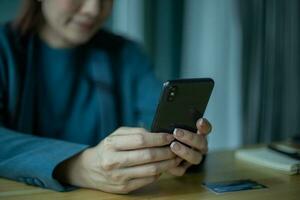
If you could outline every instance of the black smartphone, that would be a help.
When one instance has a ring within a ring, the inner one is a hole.
[[[196,79],[185,79],[171,80],[164,83],[163,89],[152,125],[151,130],[153,132],[162,132],[173,133],[174,129],[177,128],[188,130],[193,132],[197,132],[196,123],[198,119],[203,117],[204,113],[213,89],[214,85],[213,79],[209,78],[198,78]]]

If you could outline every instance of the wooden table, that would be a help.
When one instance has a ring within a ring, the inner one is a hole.
[[[260,199],[267,200],[300,200],[300,175],[291,176],[282,174],[276,171],[260,167],[234,159],[234,151],[225,151],[223,152],[215,152],[209,154],[202,169],[188,174],[183,177],[176,178],[166,175],[162,176],[159,181],[128,195],[120,195],[110,194],[98,191],[83,189],[70,192],[61,193],[25,185],[21,183],[0,179],[0,200],[45,200],[49,199],[62,200],[93,200],[97,199],[106,200],[139,199],[157,199],[164,200],[187,199],[208,200],[220,199],[243,200],[251,199],[260,200]],[[215,181],[232,180],[235,179],[252,179],[267,186],[269,189],[251,190],[231,193],[221,194],[216,194],[202,187],[201,184],[204,181]]]

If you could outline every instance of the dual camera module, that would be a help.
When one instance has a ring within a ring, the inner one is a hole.
[[[178,90],[177,86],[170,86],[168,92],[167,100],[170,102],[174,101],[174,100],[176,96],[177,88]]]

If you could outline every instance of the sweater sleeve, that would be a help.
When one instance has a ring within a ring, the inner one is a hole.
[[[63,161],[75,155],[84,150],[88,146],[51,139],[36,137],[31,135],[19,133],[2,127],[0,127],[0,176],[6,178],[26,183],[27,184],[60,191],[68,191],[76,188],[71,186],[62,184],[53,178],[53,173],[56,166]]]
[[[53,178],[53,173],[56,166],[63,161],[77,154],[87,148],[87,146],[68,142],[34,136],[30,134],[21,133],[8,128],[5,124],[6,108],[7,94],[6,87],[7,83],[4,68],[3,49],[0,49],[0,177],[8,178],[9,179],[23,182],[27,184],[33,185],[58,191],[66,191],[76,188],[74,187],[62,184]]]

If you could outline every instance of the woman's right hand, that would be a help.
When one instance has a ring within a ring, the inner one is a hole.
[[[182,160],[176,156],[171,150],[169,146],[174,139],[173,135],[166,133],[150,133],[141,128],[131,128],[123,127],[118,129],[106,138],[96,146],[88,149],[77,155],[65,161],[58,166],[55,171],[54,177],[63,182],[80,187],[96,189],[112,193],[125,194],[149,184],[157,180],[160,174],[179,165]]]

